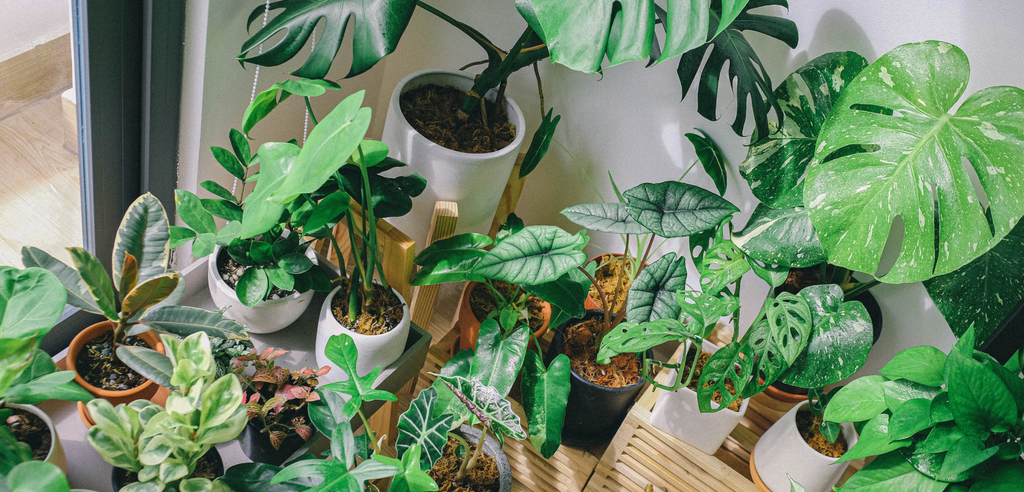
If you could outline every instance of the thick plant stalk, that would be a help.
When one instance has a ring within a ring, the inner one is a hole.
[[[482,431],[473,454],[468,460],[464,458],[456,478],[464,478],[468,472],[474,468],[481,454],[487,433],[486,426]],[[466,457],[469,456],[467,451]]]

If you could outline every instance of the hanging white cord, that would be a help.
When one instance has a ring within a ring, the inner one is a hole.
[[[255,98],[260,69],[260,65],[256,65],[254,80],[250,100],[250,106]],[[265,10],[263,18],[263,27],[266,27],[268,21],[268,17],[270,6],[270,0],[267,0],[265,6]],[[238,179],[236,176],[233,181],[231,193],[235,196]],[[262,43],[259,44],[259,54],[263,53]]]
[[[310,116],[309,107],[307,107],[305,111],[304,122],[303,140],[302,141],[304,146],[306,141],[308,130],[308,125]],[[316,26],[314,26],[311,35],[311,54],[315,47],[316,39]]]

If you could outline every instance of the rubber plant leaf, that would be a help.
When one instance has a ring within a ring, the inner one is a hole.
[[[365,375],[359,376],[356,371],[356,365],[358,356],[357,347],[351,337],[343,333],[329,337],[324,353],[330,361],[335,364],[347,375],[347,379],[321,386],[322,390],[337,391],[353,397],[359,397],[363,402],[378,401],[396,401],[398,397],[387,391],[374,389],[373,384],[382,369],[378,366]]]
[[[834,52],[825,54],[810,61],[786,78],[772,93],[786,116],[781,127],[770,120],[768,135],[754,137],[745,161],[740,164],[740,173],[747,180],[753,194],[766,206],[778,209],[789,209],[803,205],[803,184],[807,168],[813,159],[820,130],[842,91],[869,63],[855,52]]]
[[[583,264],[587,257],[581,250],[589,241],[584,232],[570,234],[559,228],[552,226],[530,226],[506,238],[479,260],[472,273],[496,280],[500,280],[512,283],[541,283],[555,280],[568,271]]]
[[[76,270],[45,252],[37,248],[25,246],[21,251],[23,265],[27,268],[37,267],[47,270],[54,274],[60,282],[64,286],[67,304],[91,313],[102,314],[102,310],[90,294],[83,280]]]
[[[495,389],[501,397],[507,396],[513,385],[519,373],[530,336],[529,326],[524,325],[504,336],[503,331],[494,319],[488,319],[481,324],[474,357],[471,365],[469,378]]]
[[[570,364],[567,356],[559,353],[546,369],[540,356],[535,351],[527,351],[523,369],[522,392],[523,404],[527,417],[530,442],[547,459],[554,455],[561,443],[561,434],[564,423],[566,405],[570,389]]]
[[[457,397],[471,414],[487,427],[501,445],[503,445],[505,435],[517,440],[527,439],[528,435],[522,428],[520,417],[512,409],[510,402],[504,398],[492,387],[487,386],[477,381],[464,378],[460,376],[450,376],[438,375],[437,378],[443,382]]]
[[[852,375],[866,362],[873,340],[872,324],[867,311],[859,301],[843,302],[843,291],[837,284],[808,286],[798,293],[810,307],[813,326],[806,344],[806,349],[778,379],[783,383],[802,388],[817,388],[838,382]]]
[[[115,304],[116,300],[111,280],[103,266],[97,258],[83,248],[72,247],[68,249],[77,272],[89,293],[100,309],[99,313],[111,320],[118,320],[118,311]]]
[[[687,133],[684,135],[694,147],[695,152],[705,171],[712,179],[720,196],[723,196],[727,188],[727,170],[729,166],[723,151],[706,133],[701,130],[697,129],[697,133]]]
[[[56,275],[42,268],[32,267],[21,270],[12,267],[0,266],[0,338],[36,338],[47,333],[60,321],[67,299],[67,295],[64,287]]]
[[[631,216],[648,230],[664,238],[686,237],[706,231],[714,227],[739,210],[737,207],[712,192],[696,186],[675,181],[668,181],[655,184],[646,183],[627,190],[623,194],[628,201],[627,207]]]
[[[574,223],[591,231],[618,234],[644,234],[648,232],[646,228],[634,219],[625,203],[613,203],[603,202],[601,203],[575,205],[562,210],[561,214]]]
[[[169,223],[163,206],[155,196],[148,192],[135,200],[128,208],[123,217],[116,234],[112,256],[113,274],[113,283],[120,286],[121,268],[124,263],[126,253],[134,256],[138,264],[138,282],[143,282],[166,272],[168,268],[170,245]]]
[[[296,56],[305,45],[317,24],[323,19],[325,27],[316,45],[299,70],[292,75],[320,80],[326,76],[337,53],[340,49],[347,25],[351,18],[353,23],[352,48],[353,61],[348,77],[363,73],[395,49],[413,13],[416,3],[412,0],[380,0],[372,2],[359,2],[351,0],[284,0],[270,4],[270,10],[283,9],[242,45],[239,60],[265,66],[274,66],[282,64]],[[246,58],[247,54],[282,30],[287,32],[273,47],[265,48],[261,54]],[[261,5],[253,10],[248,19],[248,26],[264,15],[265,7]]]
[[[736,86],[736,115],[731,127],[737,135],[742,135],[748,111],[748,98],[754,119],[755,135],[762,138],[770,133],[768,114],[773,110],[780,122],[786,118],[772,90],[770,78],[756,53],[742,33],[748,30],[762,33],[785,43],[792,48],[796,48],[798,40],[797,26],[792,21],[777,17],[749,13],[751,9],[771,5],[788,7],[786,0],[750,0],[727,28],[721,31],[720,26],[725,23],[715,10],[711,10],[711,24],[718,33],[708,44],[702,44],[686,52],[680,57],[677,72],[685,99],[699,70],[700,78],[697,84],[697,109],[699,114],[711,121],[718,120],[718,97],[719,79],[725,63],[729,62],[727,86]],[[705,63],[705,55],[710,52]]]
[[[183,306],[165,305],[147,312],[139,323],[145,328],[133,328],[129,333],[136,334],[147,329],[153,329],[174,334],[183,337],[199,332],[204,332],[210,337],[223,339],[236,338],[248,338],[246,327],[218,312],[213,312],[190,306]]]
[[[635,323],[645,323],[661,319],[676,319],[680,313],[680,307],[676,299],[676,292],[686,288],[686,279],[687,275],[685,258],[679,257],[673,252],[669,252],[645,268],[636,277],[628,290],[626,310],[626,320]]]
[[[898,216],[903,220],[901,250],[892,268],[878,279],[891,283],[914,282],[953,272],[992,248],[1012,230],[1024,213],[1024,114],[1018,110],[1024,103],[1024,90],[1005,86],[982,89],[964,100],[954,114],[947,113],[962,97],[970,74],[968,58],[958,47],[943,42],[931,41],[898,46],[863,71],[844,91],[820,133],[814,161],[808,169],[803,197],[830,263],[857,271],[876,272],[889,233],[900,231],[892,226]],[[963,159],[972,167],[988,200],[990,219],[982,207]],[[846,154],[848,148],[856,148],[858,153]],[[866,153],[865,145],[878,149]]]
[[[1012,310],[1024,297],[1024,279],[1017,272],[1024,271],[1024,227],[1020,222],[997,244],[990,250],[956,271],[924,281],[924,286],[957,337],[962,336],[967,327],[973,323],[976,331],[976,346],[980,347],[995,331]]]
[[[422,450],[419,459],[419,466],[425,470],[429,470],[442,455],[443,449],[447,441],[447,433],[451,430],[454,418],[452,415],[443,415],[437,418],[431,417],[438,397],[436,388],[431,386],[421,391],[411,403],[409,409],[399,417],[397,426],[398,434],[396,448],[399,455],[403,455],[411,449],[416,448]]]
[[[275,226],[285,210],[284,206],[271,199],[271,195],[279,190],[287,176],[294,168],[301,149],[296,145],[289,143],[269,142],[262,145],[258,151],[261,159],[259,179],[254,189],[245,199],[240,237],[246,239],[265,233]]]
[[[141,312],[168,298],[174,291],[177,287],[179,282],[179,274],[173,271],[152,278],[135,286],[131,291],[126,293],[121,305],[121,312],[133,315]]]
[[[814,266],[827,260],[810,219],[808,209],[802,206],[782,209],[773,209],[761,202],[755,209],[744,230],[733,235],[732,240],[747,256],[768,264],[780,265],[792,268],[802,268]]]
[[[524,178],[534,170],[546,154],[548,150],[559,121],[561,116],[556,114],[552,119],[553,109],[550,109],[546,115],[544,116],[540,125],[533,135],[530,145],[522,162],[520,167],[519,178]]]
[[[174,371],[171,360],[165,355],[149,348],[125,345],[117,348],[116,353],[119,359],[136,372],[159,385],[168,388],[173,387],[171,380]]]
[[[605,335],[596,358],[599,363],[604,364],[610,363],[610,359],[616,355],[623,353],[642,353],[651,348],[670,341],[683,341],[693,337],[682,323],[674,319],[659,319],[651,322],[637,323],[628,321],[621,323]]]

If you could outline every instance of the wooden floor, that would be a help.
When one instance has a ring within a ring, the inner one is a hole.
[[[79,164],[77,156],[64,148],[64,137],[62,125],[62,103],[59,91],[51,96],[0,120],[0,264],[21,267],[20,250],[24,245],[36,246],[64,261],[70,261],[65,246],[82,246],[82,231]]]

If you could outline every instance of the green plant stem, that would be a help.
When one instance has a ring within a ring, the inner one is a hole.
[[[348,316],[350,321],[354,322],[359,314],[356,294],[357,290],[356,285],[360,275],[365,275],[365,269],[362,263],[356,243],[352,233],[355,229],[355,223],[350,209],[346,213],[346,221],[350,232],[349,237],[352,250],[352,254],[355,264],[352,274],[349,278],[349,303]]]
[[[610,307],[608,303],[606,294],[605,293],[598,283],[596,279],[581,266],[577,267],[591,282],[593,286],[597,289],[599,294],[600,294],[602,306],[604,311],[604,324],[608,325],[610,321]]]
[[[852,288],[848,291],[844,293],[844,301],[849,300],[855,297],[877,285],[881,282],[877,279],[873,279],[866,282],[862,282],[857,284]]]
[[[366,249],[367,263],[366,271],[370,274],[363,278],[364,292],[364,306],[368,307],[372,296],[372,272],[377,269],[382,284],[386,292],[390,291],[383,269],[377,267],[378,244],[376,230],[376,220],[373,208],[372,194],[364,155],[361,147],[357,149],[359,153],[359,160],[358,164],[361,174],[363,183],[365,204],[363,212],[364,219],[367,223],[365,233],[369,241],[363,242]]]
[[[486,427],[481,432],[481,436],[471,457],[469,457],[468,449],[467,447],[467,452],[464,456],[462,464],[456,477],[462,479],[475,466],[479,457],[482,453],[482,449],[484,444],[487,433]]]
[[[370,440],[376,454],[380,454],[381,450],[377,441],[375,433],[372,430],[365,415],[360,407],[356,410],[363,424],[365,432],[370,436]]]
[[[735,316],[733,320],[734,330],[734,336],[739,333],[740,313],[740,307],[741,306],[737,305]],[[742,276],[736,280],[735,285],[735,294],[737,298],[740,296],[740,291]]]
[[[489,288],[492,294],[493,300],[494,298],[496,308],[500,307],[502,308],[509,303],[508,301],[494,286],[491,279],[485,279],[483,283]],[[501,309],[495,309],[500,312]]]
[[[822,262],[819,267],[820,271],[819,272],[819,283],[823,284],[827,282],[826,280],[827,272],[827,264],[826,262]]]
[[[681,176],[677,181],[682,182],[683,180],[699,161],[694,161]]]
[[[313,112],[313,110],[311,106],[310,99],[308,96],[304,96],[305,104],[309,115],[312,122],[317,126],[318,122]]]

